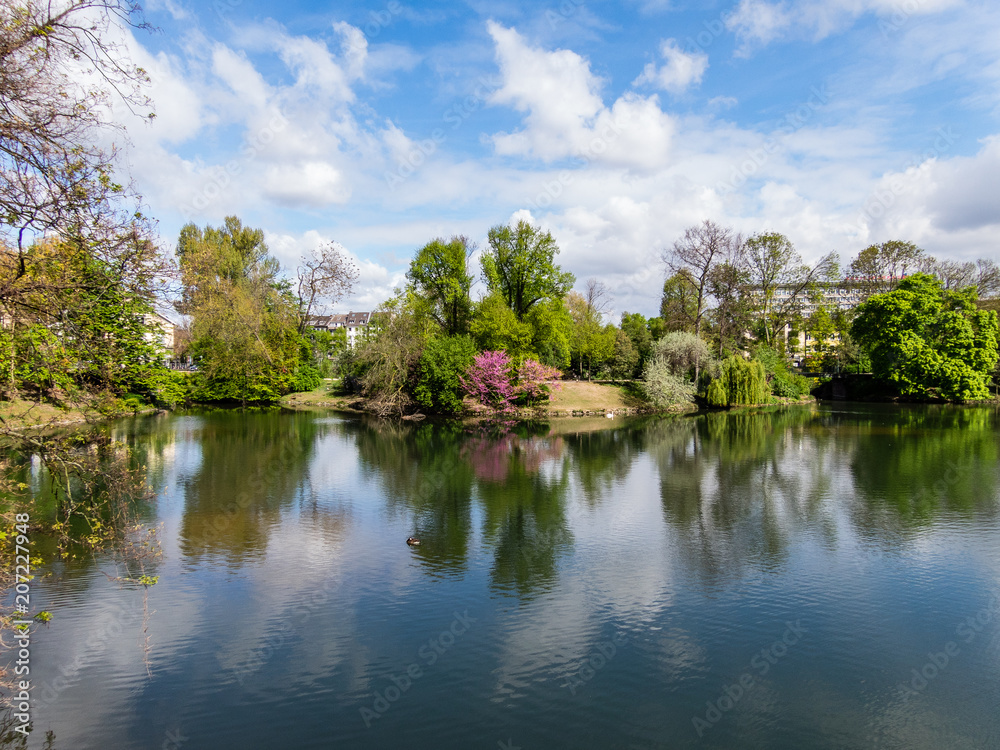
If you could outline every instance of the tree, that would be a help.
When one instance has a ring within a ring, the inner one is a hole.
[[[729,228],[721,227],[708,219],[701,224],[687,228],[683,237],[674,243],[672,249],[663,251],[662,260],[673,275],[684,273],[691,286],[691,303],[689,308],[681,310],[689,320],[690,328],[696,336],[700,334],[702,320],[708,306],[713,272],[719,264],[728,260],[742,243],[742,237]]]
[[[996,297],[1000,292],[1000,268],[995,261],[987,259],[980,259],[975,262],[960,263],[953,261],[941,261],[932,265],[932,273],[941,280],[946,290],[955,290],[970,286],[974,286],[980,299]]]
[[[752,321],[753,295],[750,286],[750,276],[739,257],[719,264],[714,268],[709,281],[711,294],[717,302],[716,308],[711,311],[711,319],[718,342],[718,351],[720,359],[727,349],[734,352],[741,348],[745,338],[744,334],[750,329]]]
[[[711,356],[707,345],[701,338],[692,333],[680,331],[675,331],[667,334],[655,344],[653,356],[661,360],[672,374],[687,378],[693,376],[693,380],[697,382],[699,370],[711,361]]]
[[[474,249],[465,236],[456,236],[446,243],[439,238],[427,243],[417,254],[411,263],[407,276],[417,294],[427,299],[431,306],[431,315],[447,337],[467,333],[472,304],[469,296],[473,279],[468,270],[468,259]]]
[[[149,237],[149,226],[139,212],[139,199],[115,181],[115,151],[101,148],[97,135],[113,126],[108,117],[115,98],[144,119],[151,119],[149,98],[143,92],[149,76],[129,60],[124,43],[109,42],[109,27],[118,23],[135,28],[148,28],[136,3],[119,0],[92,0],[63,3],[5,0],[0,6],[0,109],[4,113],[0,130],[0,221],[13,247],[21,254],[34,236],[53,233],[89,239],[93,252],[107,260],[132,249],[127,239],[137,231]]]
[[[621,319],[620,328],[629,338],[636,353],[637,360],[634,372],[625,377],[634,377],[640,373],[645,363],[651,355],[653,339],[649,329],[649,323],[642,314],[624,312]]]
[[[461,411],[463,390],[460,378],[472,363],[476,353],[475,345],[466,335],[452,337],[436,337],[427,342],[420,357],[418,381],[414,390],[414,400],[423,407],[437,412],[454,414]]]
[[[849,280],[862,291],[863,300],[874,294],[885,293],[897,288],[902,279],[909,274],[928,270],[936,261],[913,243],[895,240],[872,245],[862,250],[849,267]]]
[[[491,294],[481,300],[474,306],[472,318],[470,322],[470,332],[480,350],[504,350],[516,359],[522,359],[533,353],[533,329],[529,322],[521,322],[499,294]]]
[[[519,321],[523,321],[531,307],[544,300],[565,297],[576,278],[570,273],[564,272],[554,262],[554,257],[559,251],[551,234],[529,224],[522,220],[514,227],[499,225],[490,229],[488,235],[489,249],[485,251],[481,259],[484,280],[490,293],[498,294],[513,312]]]
[[[894,291],[873,296],[860,305],[851,327],[851,335],[871,356],[872,370],[876,377],[897,387],[901,394],[961,401],[987,398],[989,379],[998,359],[997,349],[1000,326],[995,312],[977,309],[975,290],[970,287],[957,291],[943,289],[941,281],[927,274],[915,274],[902,280]]]
[[[297,272],[297,294],[299,302],[299,332],[303,334],[318,302],[325,301],[334,304],[350,293],[358,277],[358,269],[338,247],[335,243],[327,243],[302,256]]]
[[[588,308],[601,317],[608,313],[611,302],[611,297],[610,292],[604,283],[595,278],[591,278],[586,281],[584,296]]]
[[[667,279],[664,283],[660,309],[660,316],[666,330],[693,330],[692,322],[696,316],[697,302],[697,283],[688,270],[682,270]]]
[[[297,306],[286,283],[279,278],[280,264],[269,253],[262,230],[244,227],[238,218],[229,216],[221,228],[206,227],[204,231],[191,224],[182,228],[177,249],[185,288],[180,310],[192,317],[192,353],[198,362],[204,386],[201,397],[207,400],[237,400],[243,404],[275,401],[292,388],[300,358],[301,338],[298,332]]]
[[[589,379],[595,367],[614,356],[615,330],[613,326],[605,327],[601,325],[601,318],[598,312],[592,308],[584,296],[576,292],[571,292],[567,297],[567,307],[573,323],[571,346],[572,357],[576,360],[579,377],[583,376],[585,364]]]
[[[805,302],[818,291],[820,283],[836,276],[838,269],[836,253],[829,253],[812,266],[806,265],[788,238],[776,232],[752,235],[744,244],[744,259],[765,343],[770,346],[778,333],[800,316]]]

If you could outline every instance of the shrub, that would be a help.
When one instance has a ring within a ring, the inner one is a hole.
[[[516,391],[518,402],[529,405],[548,400],[552,389],[561,387],[558,382],[550,383],[562,377],[562,372],[556,368],[540,363],[532,359],[526,359],[518,370]]]
[[[653,357],[658,357],[666,364],[673,375],[680,376],[686,376],[695,370],[703,368],[710,363],[712,359],[707,344],[695,334],[681,331],[673,331],[662,337],[654,346]]]
[[[291,392],[295,393],[312,391],[322,383],[322,377],[318,369],[310,363],[302,362],[296,369],[291,385]]]
[[[512,365],[509,357],[505,351],[484,351],[477,355],[467,370],[466,377],[460,377],[460,381],[466,393],[475,398],[485,405],[500,411],[509,410],[516,393],[512,382]]]
[[[655,355],[646,365],[643,381],[643,389],[650,402],[661,408],[667,408],[694,401],[695,385],[674,373],[670,364],[659,355]]]
[[[728,404],[728,396],[725,388],[720,379],[714,379],[709,384],[706,395],[706,399],[709,406],[716,407],[726,407]]]
[[[424,408],[437,412],[454,414],[462,410],[463,387],[460,378],[472,363],[476,353],[475,346],[470,338],[466,336],[432,338],[426,345],[420,358],[418,380],[413,393],[414,400]]]

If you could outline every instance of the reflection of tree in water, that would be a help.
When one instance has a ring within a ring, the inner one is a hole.
[[[297,495],[307,490],[309,464],[312,458],[318,430],[314,415],[281,413],[276,411],[253,414],[218,412],[201,417],[200,429],[202,460],[198,472],[183,482],[186,497],[180,542],[184,555],[191,556],[212,552],[221,552],[234,561],[262,553],[266,548],[271,529],[279,523],[281,511],[292,503]]]
[[[364,420],[345,424],[345,429],[355,437],[362,466],[376,475],[391,509],[405,510],[413,515],[413,531],[424,541],[416,551],[416,558],[422,564],[436,571],[462,570],[466,567],[469,543],[472,531],[471,510],[473,471],[461,455],[464,439],[461,425],[453,422],[414,425],[384,420]]]
[[[592,506],[601,502],[609,496],[614,484],[628,475],[635,460],[644,450],[644,434],[633,425],[628,427],[585,432],[566,437],[566,443],[572,460],[574,475],[581,487],[584,499]]]
[[[852,508],[852,521],[865,536],[878,535],[894,529],[907,538],[907,529],[915,530],[934,522],[945,512],[967,517],[980,513],[995,515],[997,511],[998,434],[1000,418],[992,407],[955,407],[925,406],[872,414],[832,414],[830,420],[836,429],[838,445],[851,452],[850,470],[855,486],[855,501]]]
[[[647,447],[658,463],[665,519],[678,530],[677,543],[686,551],[682,558],[713,580],[739,576],[746,566],[773,569],[786,559],[788,542],[797,526],[818,527],[829,540],[835,538],[835,524],[823,502],[830,489],[829,473],[825,468],[821,439],[806,435],[806,425],[814,418],[811,409],[787,409],[713,413],[694,418],[660,422],[646,428]]]

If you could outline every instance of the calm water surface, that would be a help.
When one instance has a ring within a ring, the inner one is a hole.
[[[162,526],[158,584],[149,592],[148,666],[143,662],[142,593],[117,588],[92,561],[60,564],[34,583],[32,603],[55,614],[33,637],[35,748],[48,728],[56,732],[56,749],[383,748],[1000,748],[1000,421],[994,409],[905,408],[846,405],[600,424],[602,431],[574,433],[586,424],[573,420],[496,437],[449,424],[399,424],[312,413],[170,415],[121,425],[159,494],[146,519]]]

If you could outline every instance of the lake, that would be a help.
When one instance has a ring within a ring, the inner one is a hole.
[[[110,561],[75,559],[47,567],[32,584],[32,605],[55,616],[31,637],[36,748],[50,728],[60,749],[381,748],[946,748],[1000,748],[1000,420],[994,408],[826,404],[793,408],[630,420],[564,420],[502,432],[444,422],[398,423],[324,413],[180,413],[119,423],[112,428],[145,467],[159,498],[143,507],[144,520],[160,527],[163,557],[146,572],[157,576],[144,618],[142,592],[109,582]]]

